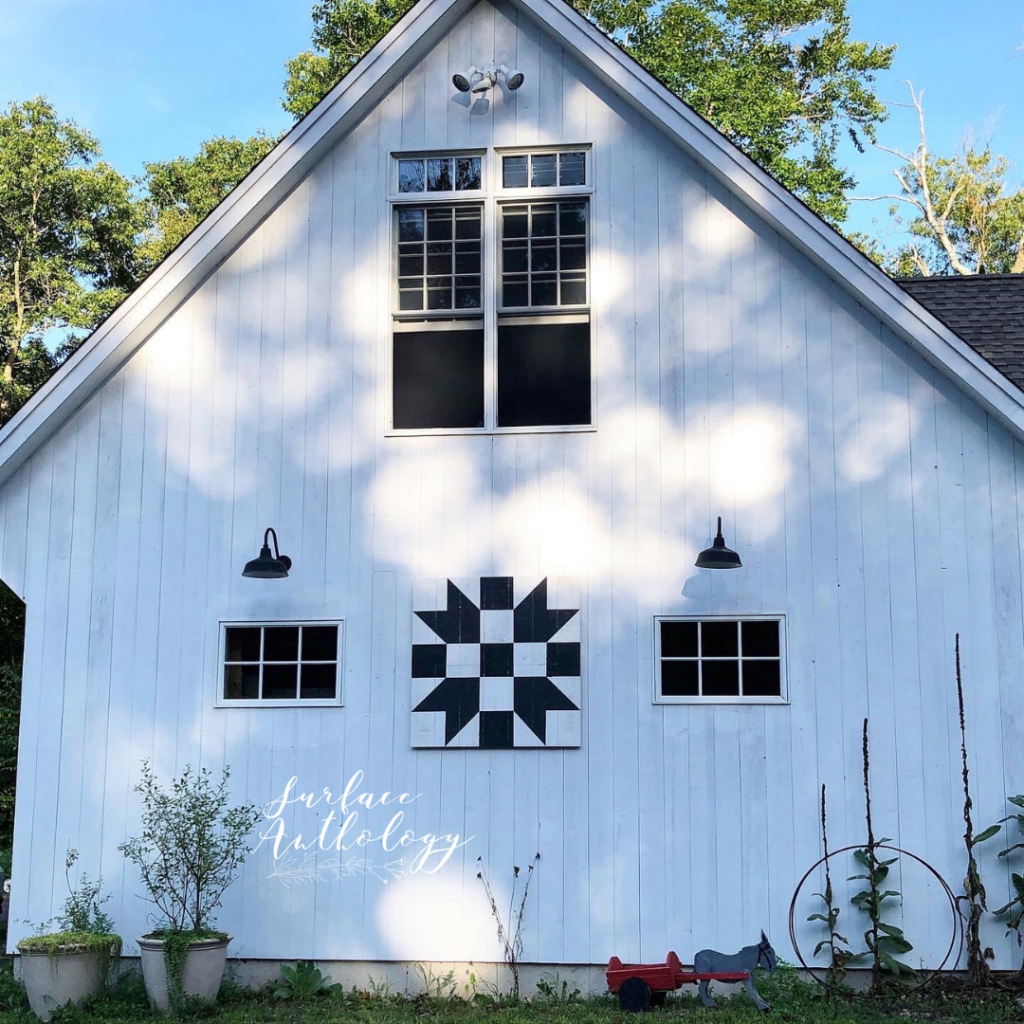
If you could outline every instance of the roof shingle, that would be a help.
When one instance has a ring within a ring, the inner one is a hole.
[[[896,283],[1000,371],[1019,388],[1024,389],[1024,274],[989,274],[969,276],[939,276],[897,279]]]

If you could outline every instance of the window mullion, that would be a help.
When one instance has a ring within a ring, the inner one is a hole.
[[[263,697],[263,679],[264,657],[264,651],[265,627],[260,627],[260,650],[259,679],[258,697],[261,701]]]
[[[497,423],[497,297],[500,284],[497,275],[500,241],[498,229],[498,206],[492,194],[486,200],[484,206],[481,245],[482,297],[484,324],[484,390],[485,394],[484,423],[486,429],[493,430]]]

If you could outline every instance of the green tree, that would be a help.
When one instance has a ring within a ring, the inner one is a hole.
[[[105,163],[95,161],[101,150],[95,139],[71,121],[61,120],[47,100],[39,97],[23,103],[12,102],[0,115],[0,403],[0,425],[8,420],[78,343],[82,332],[90,330],[119,303],[136,281],[136,237],[141,224],[139,207],[132,194],[130,182]],[[62,343],[53,347],[54,332],[67,331]]]
[[[180,157],[167,161],[148,163],[140,182],[145,191],[149,225],[139,249],[139,261],[144,268],[151,269],[185,238],[274,146],[277,138],[258,133],[247,139],[217,137],[204,142],[195,157]]]
[[[287,75],[283,107],[298,119],[308,113],[413,4],[416,0],[320,0],[313,7],[313,49],[301,53],[286,64]]]
[[[876,125],[886,118],[886,110],[872,91],[875,72],[889,68],[896,48],[851,40],[846,0],[672,0],[650,3],[640,0],[572,0],[580,11],[723,133],[832,224],[841,223],[847,212],[847,194],[856,182],[839,161],[839,142],[848,136],[858,148],[875,139]],[[411,0],[321,0],[313,7],[313,49],[289,61],[284,106],[297,117],[305,115],[411,5]]]
[[[923,105],[923,90],[916,93],[911,85],[912,106],[917,115],[920,142],[911,153],[884,146],[877,147],[902,161],[893,173],[900,190],[888,195],[863,197],[863,201],[888,201],[892,228],[909,233],[912,239],[887,253],[883,266],[895,274],[905,276],[928,276],[936,274],[1024,273],[1024,186],[1010,181],[1012,166],[1005,157],[994,154],[989,145],[965,144],[960,152],[950,157],[937,156],[929,149]],[[902,218],[900,210],[909,207],[910,219]]]

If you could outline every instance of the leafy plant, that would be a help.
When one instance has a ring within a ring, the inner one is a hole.
[[[100,909],[102,904],[110,900],[111,894],[101,895],[103,884],[102,876],[92,881],[86,874],[80,875],[77,885],[72,886],[70,875],[71,868],[77,863],[79,855],[77,850],[69,848],[66,855],[65,866],[65,876],[69,894],[65,901],[63,913],[59,919],[63,931],[108,935],[114,932],[113,920]]]
[[[430,967],[417,961],[415,968],[421,979],[424,987],[424,994],[429,1000],[448,1002],[457,997],[457,985],[455,981],[455,970],[451,969],[443,975],[436,975]]]
[[[552,981],[541,977],[537,982],[537,988],[540,995],[545,1001],[559,1005],[565,1005],[579,1002],[581,998],[580,990],[576,987],[570,992],[568,983],[556,973]]]
[[[50,956],[107,949],[114,956],[120,956],[123,940],[114,933],[114,922],[99,907],[110,899],[110,894],[102,895],[103,882],[101,877],[94,880],[83,874],[76,885],[72,885],[70,873],[79,856],[78,851],[69,847],[65,859],[65,877],[69,895],[65,900],[62,914],[36,927],[36,934],[18,941],[18,949],[22,952],[45,952]],[[55,922],[59,928],[57,932],[46,932]]]
[[[368,992],[371,999],[383,1001],[387,1001],[392,998],[392,994],[390,981],[386,977],[378,981],[369,976],[368,981]]]
[[[901,973],[915,974],[913,968],[896,958],[914,949],[900,928],[881,920],[887,901],[902,896],[898,890],[881,888],[890,873],[890,866],[898,861],[898,857],[881,860],[877,852],[879,847],[891,841],[887,838],[875,839],[871,811],[868,721],[865,717],[863,724],[862,754],[863,758],[863,776],[866,804],[867,846],[855,851],[853,856],[866,872],[849,876],[849,880],[867,880],[867,888],[852,896],[850,902],[869,917],[870,926],[864,934],[872,964],[872,990],[878,992],[883,968],[897,978]]]
[[[142,779],[135,788],[143,799],[142,833],[118,846],[127,859],[138,866],[150,900],[162,914],[167,925],[153,930],[149,937],[161,940],[172,1006],[182,1003],[182,973],[189,946],[198,940],[227,938],[224,933],[210,930],[214,912],[221,904],[223,894],[236,877],[247,851],[247,837],[261,816],[255,805],[249,804],[228,808],[227,784],[231,769],[225,765],[219,784],[212,783],[212,773],[204,769],[196,772],[187,764],[180,778],[172,780],[170,791],[161,789],[147,759],[142,762]]]
[[[486,871],[482,865],[482,858],[478,857],[481,868],[476,876],[482,881],[492,914],[497,926],[498,940],[502,947],[504,962],[511,972],[513,984],[511,994],[514,1000],[518,1001],[520,993],[520,963],[523,951],[523,941],[522,936],[525,908],[531,880],[540,856],[538,851],[527,870],[521,893],[517,902],[517,889],[520,879],[520,868],[513,865],[513,878],[507,914],[504,918],[495,899]]]
[[[118,847],[139,869],[150,899],[167,921],[169,931],[201,933],[207,930],[227,888],[236,879],[238,867],[244,862],[248,835],[262,815],[254,804],[229,807],[227,785],[231,769],[225,766],[220,782],[214,786],[210,770],[195,771],[187,764],[181,777],[173,780],[169,792],[160,787],[147,759],[143,761],[141,782],[134,789],[143,797],[142,835],[130,838]]]
[[[841,909],[835,903],[830,871],[827,829],[826,802],[826,787],[823,783],[821,790],[820,816],[824,856],[825,882],[824,893],[815,893],[825,903],[825,913],[816,912],[810,915],[806,920],[823,922],[828,930],[828,937],[820,941],[815,947],[813,956],[817,957],[827,945],[830,952],[830,962],[827,979],[831,990],[835,986],[842,983],[845,973],[845,967],[864,958],[865,954],[855,953],[848,948],[849,940],[837,931],[837,924]]]
[[[330,975],[325,975],[311,961],[298,961],[294,967],[282,965],[280,979],[270,987],[275,998],[283,1000],[306,1001],[325,994],[338,995],[342,994],[342,986],[336,983],[332,985]]]
[[[1019,947],[1024,944],[1024,887],[1024,874],[1012,872],[1010,877],[1015,895],[1008,903],[994,912],[996,917],[1004,918],[1009,933],[1015,933]],[[1011,813],[1003,818],[996,824],[985,830],[974,842],[979,843],[992,837],[1000,831],[1004,823],[1015,822],[1019,836],[1024,837],[1024,813]],[[1024,840],[1013,844],[998,853],[999,858],[1006,858],[1019,850],[1024,850]],[[1008,802],[1020,809],[1024,809],[1024,795],[1017,795],[1007,798]],[[1024,979],[1024,962],[1018,973]]]

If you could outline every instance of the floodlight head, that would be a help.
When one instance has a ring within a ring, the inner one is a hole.
[[[499,69],[504,78],[506,87],[511,91],[516,91],[523,85],[525,78],[524,73],[517,69],[509,69],[503,64]]]
[[[452,82],[458,91],[465,93],[471,90],[474,77],[480,73],[475,66],[470,66],[465,73],[455,73],[452,78]]]

